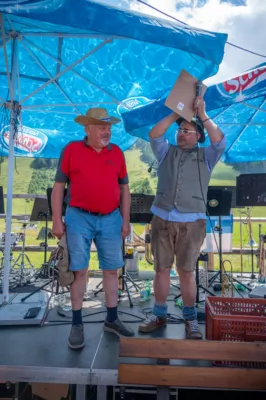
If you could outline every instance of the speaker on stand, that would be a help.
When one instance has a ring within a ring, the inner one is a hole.
[[[251,279],[256,279],[256,276],[254,272],[254,247],[257,245],[253,237],[252,232],[251,211],[250,207],[266,207],[266,173],[259,173],[257,174],[243,174],[239,175],[236,179],[236,198],[237,206],[246,207],[248,208],[247,212],[249,233],[249,244],[251,248],[251,269],[252,267]]]

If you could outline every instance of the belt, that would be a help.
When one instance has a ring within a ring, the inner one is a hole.
[[[93,216],[105,216],[109,215],[115,211],[116,210],[118,209],[116,208],[110,212],[105,214],[97,212],[94,212],[87,210],[84,209],[79,207],[73,207],[81,211],[82,212],[89,214]]]

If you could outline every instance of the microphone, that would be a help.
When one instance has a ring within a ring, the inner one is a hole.
[[[197,97],[200,96],[201,96],[203,86],[203,82],[202,81],[198,81],[197,84],[197,93],[196,91]]]

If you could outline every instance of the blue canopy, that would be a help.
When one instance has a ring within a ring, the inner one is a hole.
[[[223,57],[227,35],[200,30],[189,26],[120,9],[85,0],[31,0],[0,0],[2,37],[0,43],[0,76],[1,132],[0,155],[7,155],[9,150],[9,119],[6,106],[11,97],[18,101],[22,111],[18,117],[21,124],[17,129],[15,144],[15,156],[57,158],[65,144],[72,140],[80,139],[84,134],[83,129],[73,121],[76,115],[84,114],[89,107],[105,107],[111,115],[118,116],[127,110],[131,110],[154,102],[163,97],[175,81],[180,71],[184,68],[199,79],[205,79],[210,76],[216,74]],[[127,149],[143,134],[141,130],[133,135],[127,134],[122,123],[113,128],[113,142],[119,145],[123,151]],[[14,89],[10,83],[13,77],[16,81]]]
[[[220,127],[226,136],[227,140],[227,148],[221,159],[226,163],[230,163],[262,161],[266,159],[266,63],[259,65],[237,77],[225,81],[209,87],[206,92],[205,96],[206,106],[208,113]],[[126,131],[143,139],[148,141],[148,134],[150,127],[172,111],[163,105],[169,91],[160,99],[136,110],[126,112],[123,116]],[[171,143],[175,143],[175,127],[173,126],[167,133],[167,138]],[[205,146],[210,143],[207,139]]]

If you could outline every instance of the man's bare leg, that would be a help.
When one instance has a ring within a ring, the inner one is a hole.
[[[72,308],[72,327],[68,341],[69,347],[72,349],[81,349],[84,345],[84,335],[82,317],[82,309],[83,299],[85,292],[86,285],[87,279],[87,269],[82,269],[84,270],[74,272],[74,280],[70,287],[71,300]]]
[[[155,273],[154,284],[154,288],[155,304],[160,305],[164,305],[166,302],[168,294],[169,296],[170,284],[170,268],[159,270]]]
[[[153,316],[149,321],[149,319],[140,324],[139,331],[143,333],[149,333],[161,327],[166,325],[167,321],[167,303],[166,303],[170,288],[170,274],[171,268],[167,268],[165,269],[160,269],[156,271],[154,281],[154,289],[155,303],[153,309]]]
[[[111,271],[105,270],[107,271],[103,271],[103,287],[105,294],[107,310],[111,308],[116,308],[117,310],[118,298],[118,279],[117,270],[109,270]],[[114,312],[115,320],[117,317],[117,313],[115,317],[115,310]]]
[[[182,295],[183,304],[188,307],[192,307],[195,305],[196,297],[196,284],[194,272],[186,272],[182,270],[178,267],[177,270],[179,275],[180,283],[180,287]]]
[[[117,311],[118,297],[118,275],[117,270],[104,270],[103,273],[103,286],[105,294],[107,310],[107,316],[106,320],[104,324],[104,330],[113,333],[119,337],[123,336],[128,337],[134,336],[134,332],[129,328],[128,328],[119,320]]]
[[[81,311],[83,303],[83,298],[85,291],[87,280],[87,269],[82,269],[84,270],[74,272],[74,280],[70,287],[72,310],[75,311],[79,310]]]

